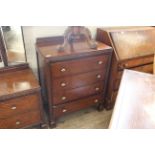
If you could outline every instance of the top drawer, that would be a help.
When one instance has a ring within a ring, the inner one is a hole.
[[[20,114],[26,112],[34,110],[38,110],[39,108],[39,99],[38,94],[31,94],[31,95],[19,97],[18,98],[10,99],[5,101],[1,101],[0,104],[0,119],[3,118],[12,117],[14,115]]]
[[[64,76],[69,75],[80,73],[82,73],[98,69],[104,69],[106,65],[106,64],[108,61],[109,55],[105,54],[107,55],[103,55],[92,57],[79,59],[66,61],[53,63],[51,65],[51,69],[53,78],[60,77]]]

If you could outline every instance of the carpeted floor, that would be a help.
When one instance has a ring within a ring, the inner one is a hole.
[[[100,112],[93,108],[89,108],[89,109],[82,110],[65,116],[59,119],[57,123],[56,129],[106,129],[108,128],[112,113],[112,110],[108,111],[104,110]]]

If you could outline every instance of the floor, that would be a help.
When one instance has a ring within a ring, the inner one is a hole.
[[[99,112],[94,108],[90,108],[88,109],[82,110],[65,116],[59,119],[57,123],[56,129],[106,129],[108,128],[112,113],[112,110],[108,111],[104,110],[100,112]]]

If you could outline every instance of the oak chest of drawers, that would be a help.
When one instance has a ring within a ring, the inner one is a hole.
[[[153,60],[155,49],[155,28],[151,27],[113,27],[111,28],[98,28],[97,31],[97,40],[107,44],[108,45],[113,47],[114,51],[114,53],[112,57],[112,63],[111,67],[107,93],[106,98],[106,108],[108,109],[112,108],[115,102],[115,101],[119,87],[122,75],[124,69],[129,69],[153,74]]]
[[[83,44],[83,42],[77,42],[73,45],[77,48],[74,51],[69,48],[65,49],[64,51],[58,52],[57,48],[63,41],[63,37],[59,37],[41,38],[37,40],[36,46],[38,59],[39,72],[41,84],[43,92],[42,91],[44,101],[48,104],[50,123],[51,127],[55,125],[57,119],[65,114],[79,110],[90,106],[97,105],[101,109],[103,108],[104,100],[104,96],[105,96],[108,77],[109,69],[111,61],[112,48],[102,43],[98,42],[98,46],[97,49],[90,49]]]
[[[7,129],[26,128],[30,128],[30,127],[38,125],[45,126],[45,122],[43,114],[42,103],[41,98],[40,87],[31,70],[28,66],[18,68],[14,67],[2,69],[0,71],[0,128],[3,129]]]

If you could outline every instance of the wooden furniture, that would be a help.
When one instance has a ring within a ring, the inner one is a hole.
[[[59,52],[58,48],[63,42],[63,37],[53,37],[38,39],[36,45],[38,60],[39,72],[43,95],[44,101],[48,103],[49,112],[50,118],[50,125],[53,126],[55,125],[57,119],[65,114],[79,110],[94,105],[98,105],[100,110],[103,108],[104,98],[106,90],[109,69],[111,60],[112,48],[102,43],[98,42],[98,46],[97,49],[90,49],[88,45],[83,41],[73,43],[73,47],[71,50],[69,47],[64,49],[64,51]]]
[[[24,66],[16,67],[9,67],[1,68],[0,71],[0,127],[1,129],[12,128],[26,128],[31,127],[35,125],[40,125],[43,127],[47,126],[46,125],[44,119],[43,112],[40,87],[36,79],[28,65],[22,65]]]
[[[149,73],[153,73],[153,58],[155,50],[155,28],[151,27],[115,27],[111,28],[98,28],[97,31],[97,40],[107,44],[108,45],[113,47],[114,51],[112,58],[112,64],[110,72],[110,76],[106,98],[106,107],[107,109],[111,109],[114,105],[118,90],[123,71],[123,69],[130,69],[143,72]]]
[[[122,80],[120,86],[116,102],[109,127],[111,129],[140,129],[155,128],[155,75],[148,74],[130,70],[125,70],[123,74]]]

